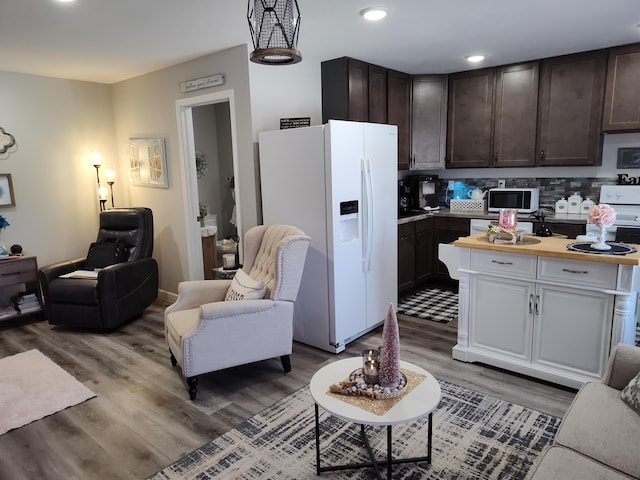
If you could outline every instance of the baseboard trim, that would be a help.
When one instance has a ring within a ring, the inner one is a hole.
[[[176,301],[178,297],[177,293],[169,292],[168,291],[159,289],[158,291],[158,295],[156,301],[165,302],[171,304],[175,302]]]

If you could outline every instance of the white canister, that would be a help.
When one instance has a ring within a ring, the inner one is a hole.
[[[578,193],[574,193],[573,195],[569,196],[567,200],[568,202],[568,213],[574,213],[579,214],[580,212],[580,203],[581,205],[583,199],[582,198]]]
[[[223,262],[223,268],[226,269],[233,269],[235,266],[235,254],[230,253],[232,254],[223,254],[222,258]]]
[[[560,199],[562,200],[558,200],[555,205],[555,212],[558,213],[562,213],[566,214],[568,211],[568,204],[567,200],[563,197]]]
[[[590,209],[594,206],[594,202],[587,197],[586,199],[581,202],[580,207],[580,213],[586,215],[587,215]]]

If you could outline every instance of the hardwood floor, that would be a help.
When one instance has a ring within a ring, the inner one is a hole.
[[[144,479],[197,447],[229,430],[272,404],[306,385],[318,367],[337,359],[357,355],[366,347],[377,347],[381,341],[381,328],[348,345],[345,352],[335,355],[294,342],[291,373],[284,375],[279,358],[201,376],[198,385],[198,397],[194,403],[189,400],[184,378],[171,365],[164,337],[162,314],[165,305],[155,304],[141,317],[110,333],[82,332],[53,327],[44,322],[0,326],[0,358],[31,349],[38,349],[97,394],[96,398],[0,436],[0,479]],[[564,415],[576,391],[530,379],[485,366],[459,362],[451,359],[451,349],[455,343],[456,323],[442,324],[399,315],[401,342],[401,358],[419,365],[439,378],[519,404],[559,416]]]

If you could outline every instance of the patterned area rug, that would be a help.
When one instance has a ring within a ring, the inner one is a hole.
[[[398,303],[397,313],[399,313],[414,317],[446,323],[457,318],[458,314],[458,294],[452,291],[436,288],[426,288],[401,299]]]
[[[523,479],[543,448],[551,443],[560,422],[559,418],[518,406],[441,380],[442,399],[433,416],[433,449],[431,467],[424,463],[394,465],[393,479],[487,479]],[[154,480],[234,478],[239,479],[295,479],[330,478],[368,479],[374,476],[372,469],[350,470],[340,473],[325,473],[320,477],[316,476],[314,413],[312,396],[305,387],[243,423],[237,428],[194,451],[150,478]],[[321,410],[321,450],[322,466],[369,461],[360,439],[359,427],[334,418]],[[425,418],[411,424],[393,426],[393,457],[413,457],[426,455],[427,422]],[[386,450],[385,427],[367,427],[373,448],[382,459]]]

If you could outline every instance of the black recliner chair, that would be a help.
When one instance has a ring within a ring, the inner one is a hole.
[[[96,242],[91,245],[87,257],[55,264],[40,268],[39,277],[44,299],[46,316],[50,324],[93,329],[112,329],[139,314],[156,299],[158,291],[158,264],[152,257],[154,236],[152,211],[148,208],[118,208],[100,212],[100,226]],[[70,274],[76,270],[97,270],[97,278],[61,278],[61,275]]]

